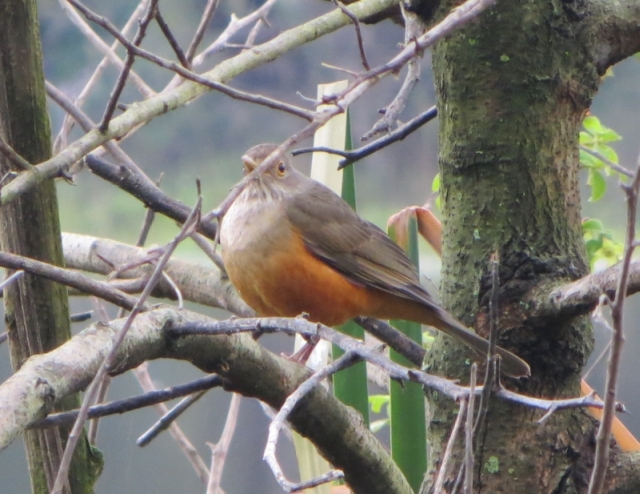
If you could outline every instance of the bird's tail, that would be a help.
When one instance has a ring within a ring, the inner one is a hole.
[[[483,356],[487,355],[489,347],[489,342],[475,333],[468,329],[443,310],[439,310],[438,319],[435,323],[431,321],[427,323],[432,325],[461,342]],[[526,377],[530,375],[530,367],[525,361],[514,354],[496,345],[496,353],[500,355],[501,359],[501,369],[506,375],[517,378],[522,377]]]

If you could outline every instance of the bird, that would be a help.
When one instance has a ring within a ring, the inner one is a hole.
[[[358,316],[415,321],[438,329],[484,356],[488,353],[489,342],[466,327],[440,306],[420,283],[418,272],[403,250],[375,225],[359,216],[345,201],[326,186],[308,177],[292,166],[288,155],[283,155],[261,173],[252,177],[222,217],[219,237],[224,265],[231,281],[247,304],[261,317],[296,317],[306,312],[310,321],[334,327]],[[496,351],[502,358],[501,370],[508,376],[525,377],[531,373],[527,362],[507,350],[497,346]],[[245,175],[253,171],[279,147],[275,144],[260,144],[248,150],[242,157]]]

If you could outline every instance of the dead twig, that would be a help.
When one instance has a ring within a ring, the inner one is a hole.
[[[293,492],[323,484],[343,477],[343,471],[334,470],[320,477],[304,483],[293,483],[286,479],[275,454],[278,437],[284,422],[295,406],[305,395],[316,387],[322,380],[331,375],[360,361],[360,356],[351,351],[347,351],[344,355],[328,365],[315,372],[292,393],[287,398],[269,427],[269,432],[263,458],[270,467],[276,479],[285,492]]]
[[[609,459],[611,430],[616,409],[616,389],[623,344],[625,340],[623,330],[623,323],[625,296],[617,296],[614,301],[609,301],[614,332],[612,336],[607,373],[603,413],[596,438],[596,447],[593,470],[591,476],[588,494],[600,494],[603,490]],[[627,209],[627,223],[625,245],[616,294],[623,294],[627,293],[629,278],[631,259],[636,246],[636,225],[638,198],[640,191],[640,156],[639,158],[633,180],[630,185],[620,183],[626,197]]]
[[[165,253],[158,264],[145,289],[133,307],[121,331],[114,336],[113,344],[111,349],[98,370],[92,382],[86,391],[78,417],[71,431],[61,459],[60,465],[52,491],[53,494],[61,494],[67,481],[67,474],[75,446],[78,440],[86,418],[90,404],[94,401],[98,388],[104,376],[114,364],[117,352],[125,337],[128,330],[136,316],[144,307],[147,299],[155,285],[161,277],[163,269],[177,245],[187,236],[200,216],[201,197],[200,197],[190,216],[183,226],[182,230],[165,249]]]

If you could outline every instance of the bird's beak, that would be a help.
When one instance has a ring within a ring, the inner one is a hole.
[[[241,159],[243,163],[244,171],[245,175],[249,174],[251,172],[257,168],[258,164],[254,159],[247,155],[243,155]]]

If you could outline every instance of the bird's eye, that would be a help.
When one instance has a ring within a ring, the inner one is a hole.
[[[284,175],[286,171],[286,166],[284,162],[280,162],[277,166],[277,171],[279,176],[284,176]]]

